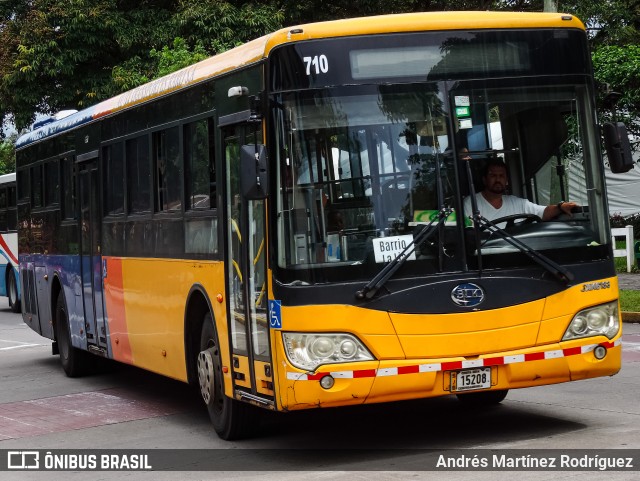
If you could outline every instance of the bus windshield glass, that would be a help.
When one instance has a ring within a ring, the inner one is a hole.
[[[283,99],[287,147],[292,154],[285,162],[282,173],[280,224],[282,238],[285,242],[280,253],[283,266],[345,265],[376,264],[390,261],[412,240],[414,232],[430,221],[443,203],[452,205],[457,189],[454,172],[454,157],[446,153],[451,147],[444,97],[437,84],[400,88],[348,89],[343,96],[327,90],[288,95]],[[439,257],[438,250],[430,245],[420,245],[412,256],[426,261],[427,269],[436,271]],[[372,240],[386,238],[384,245]],[[446,255],[454,256],[454,250]]]
[[[486,78],[487,71],[478,71],[474,80],[469,69],[461,68],[462,48],[453,49],[457,56],[448,62],[440,61],[439,77],[460,75],[459,79],[415,82],[419,69],[406,67],[407,79],[392,71],[391,65],[427,61],[429,49],[410,51],[411,55],[394,59],[387,45],[377,65],[369,50],[354,49],[350,65],[350,85],[292,89],[274,95],[275,144],[277,163],[277,254],[279,274],[283,281],[326,282],[343,279],[367,279],[394,260],[424,228],[434,231],[410,251],[397,276],[420,276],[479,269],[540,268],[523,250],[531,249],[561,265],[607,258],[608,230],[602,168],[593,118],[591,85],[578,60],[572,72],[561,71],[559,75],[532,75],[528,68],[540,60],[518,43],[510,49],[488,49],[491,68],[502,72],[502,78]],[[492,212],[479,212],[505,231],[503,236],[471,219],[470,195],[482,195],[486,165],[497,161],[505,166],[504,194],[524,199],[541,207],[504,221]],[[564,200],[578,204],[573,212],[547,218],[543,209],[555,207]],[[521,59],[519,67],[510,72],[499,58],[517,56]],[[454,209],[446,219],[436,220],[441,209]],[[372,83],[357,85],[358,75]]]

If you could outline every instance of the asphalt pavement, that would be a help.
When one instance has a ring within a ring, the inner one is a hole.
[[[618,273],[618,280],[619,288],[625,290],[640,290],[640,273]]]

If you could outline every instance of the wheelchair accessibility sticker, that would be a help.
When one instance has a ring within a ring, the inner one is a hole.
[[[270,326],[271,328],[280,329],[282,328],[281,309],[281,300],[268,300]]]

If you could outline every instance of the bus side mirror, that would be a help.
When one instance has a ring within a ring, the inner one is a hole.
[[[634,165],[634,161],[632,157],[631,149],[625,125],[621,122],[610,122],[603,125],[603,130],[605,146],[611,170],[614,173],[625,173],[632,169]]]
[[[242,145],[240,155],[240,182],[241,192],[244,198],[250,200],[258,200],[266,198],[268,194],[268,180],[266,147],[261,144]]]

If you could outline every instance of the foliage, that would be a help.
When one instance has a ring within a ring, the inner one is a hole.
[[[574,14],[583,20],[589,30],[591,42],[594,48],[603,45],[627,45],[640,43],[640,3],[636,0],[613,0],[609,1],[593,0],[579,0],[575,1],[559,1],[560,10]]]
[[[15,171],[15,146],[14,148],[16,133],[12,137],[1,142],[0,143],[0,175],[13,172]]]
[[[66,109],[80,109],[138,85],[200,58],[216,53],[280,27],[284,19],[278,2],[250,2],[207,0],[196,2],[181,0],[144,0],[136,3],[119,0],[77,0],[62,2],[55,0],[17,0],[0,4],[0,121],[12,115],[19,130],[31,123],[36,113],[52,113]],[[185,44],[176,43],[176,38],[184,38]]]
[[[601,103],[600,113],[602,122],[613,120],[624,121],[637,143],[640,139],[640,126],[636,120],[640,114],[640,45],[628,45],[624,46],[612,45],[604,45],[598,47],[593,53],[593,58],[595,77],[597,81],[606,86],[610,90],[621,93],[622,97],[618,101],[614,112],[604,108]]]
[[[634,239],[640,239],[640,213],[633,214],[624,218],[620,213],[615,213],[610,216],[610,224],[612,228],[620,228],[625,227],[632,224],[634,232]]]
[[[115,90],[122,92],[127,91],[152,80],[155,70],[153,66],[144,61],[140,56],[137,55],[124,61],[120,64],[113,67],[111,77]],[[154,48],[151,52],[155,52]]]
[[[617,0],[607,1],[581,0],[572,2],[560,1],[560,8],[583,19],[587,27],[591,44],[595,78],[599,86],[597,101],[599,120],[601,124],[613,120],[623,121],[632,135],[632,147],[637,151],[640,147],[640,126],[637,121],[640,110],[640,83],[638,79],[640,72],[640,3],[636,0]],[[611,91],[621,93],[622,97],[614,108],[604,102],[605,95]]]
[[[620,228],[625,227],[632,224],[634,233],[634,239],[640,239],[640,213],[639,213],[624,217],[619,213],[615,213],[610,216],[610,224],[612,228]],[[627,272],[627,261],[625,257],[615,257],[615,264],[617,272]],[[638,265],[637,262],[632,266],[632,272],[638,272]],[[624,248],[624,241],[620,240],[617,247],[621,249]],[[632,248],[635,246],[627,246],[627,248]]]
[[[183,38],[178,37],[173,40],[173,49],[165,45],[160,52],[152,48],[150,54],[151,58],[157,60],[157,76],[163,76],[195,63],[209,57],[202,44],[197,43],[191,51]]]
[[[383,14],[430,11],[463,11],[474,10],[478,11],[493,10],[522,11],[542,11],[544,0],[538,0],[353,0],[349,2],[340,1],[303,0],[296,2],[276,2],[282,4],[288,25],[344,18]]]
[[[278,2],[244,2],[236,1],[226,2],[215,0],[202,0],[195,2],[191,0],[179,0],[175,14],[170,23],[171,29],[176,35],[184,38],[188,45],[194,46],[199,45],[211,54],[219,53],[241,44],[259,37],[282,27],[285,18],[283,9]]]
[[[49,113],[71,108],[83,108],[118,92],[118,88],[112,81],[112,68],[138,55],[143,59],[148,57],[149,47],[167,45],[169,38],[163,25],[170,16],[164,5],[172,2],[147,0],[139,3],[110,0],[78,0],[63,2],[55,0],[16,0],[13,11],[4,13],[2,34],[9,42],[0,44],[0,114],[3,118],[13,112],[17,128],[21,129],[31,122],[36,112]]]
[[[256,1],[184,0],[143,0],[136,2],[121,0],[15,0],[0,2],[0,120],[13,118],[19,130],[28,125],[37,113],[51,113],[69,108],[80,109],[204,58],[288,25],[358,16],[419,11],[466,10],[542,11],[545,0],[363,0],[341,1],[301,0],[294,2],[279,0]],[[640,43],[640,2],[632,0],[577,0],[556,2],[559,10],[578,15],[590,28],[597,78],[624,94],[621,106],[635,119],[640,96],[637,86],[637,47]]]

